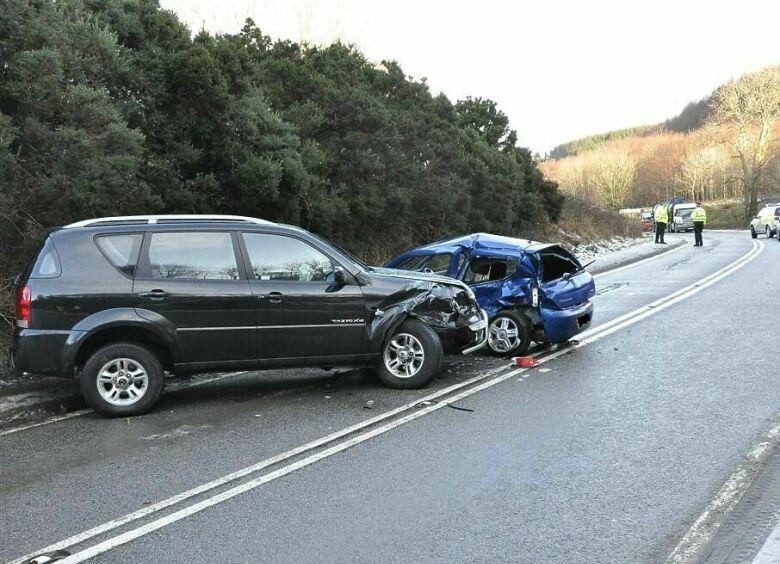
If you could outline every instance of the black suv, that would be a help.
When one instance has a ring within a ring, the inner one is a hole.
[[[302,229],[247,217],[182,215],[103,218],[75,223],[51,232],[18,284],[16,328],[9,357],[12,366],[21,371],[78,378],[84,399],[100,413],[119,416],[146,413],[161,397],[165,374],[246,368],[375,366],[380,379],[389,386],[412,389],[426,385],[439,370],[444,344],[468,353],[483,347],[486,340],[486,318],[468,287],[450,278],[370,267],[330,243]]]

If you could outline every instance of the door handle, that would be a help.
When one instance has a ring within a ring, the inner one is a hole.
[[[271,292],[267,294],[268,301],[271,303],[281,303],[282,299],[282,293],[280,292]]]
[[[169,293],[163,290],[159,289],[154,289],[154,290],[138,293],[139,297],[145,298],[158,299],[162,299],[168,297]]]

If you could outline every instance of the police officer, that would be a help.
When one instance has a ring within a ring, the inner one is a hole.
[[[654,218],[656,226],[655,241],[656,244],[666,244],[664,240],[664,235],[668,219],[668,213],[666,203],[657,205],[654,214]]]
[[[706,222],[706,212],[701,206],[701,202],[696,202],[696,208],[692,211],[691,218],[693,222],[694,228],[695,241],[694,246],[703,246],[702,234],[703,228]]]

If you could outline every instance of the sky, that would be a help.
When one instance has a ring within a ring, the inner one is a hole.
[[[510,119],[511,126],[518,131],[519,143],[542,155],[558,144],[588,135],[631,126],[658,123],[679,113],[686,103],[706,97],[717,85],[747,72],[780,62],[780,44],[776,32],[780,19],[780,0],[535,0],[160,0],[162,7],[174,11],[192,30],[219,33],[238,33],[245,18],[251,17],[263,32],[275,39],[288,39],[322,45],[338,40],[355,45],[372,61],[397,60],[408,75],[426,79],[433,93],[443,92],[453,101],[469,96],[494,99]]]

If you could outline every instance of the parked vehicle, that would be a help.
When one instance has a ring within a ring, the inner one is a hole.
[[[771,204],[766,204],[763,208],[759,210],[757,215],[752,218],[750,225],[750,229],[751,237],[755,239],[759,234],[763,234],[768,238],[775,236],[778,232],[778,225],[780,225],[780,204],[775,203]]]
[[[566,341],[590,326],[594,306],[589,300],[596,292],[593,278],[573,255],[560,246],[481,233],[438,242],[403,253],[386,264],[390,267],[418,271],[430,271],[461,280],[470,285],[481,308],[485,310],[490,317],[488,343],[490,350],[499,355],[521,355],[527,351],[532,341],[556,343]]]
[[[654,229],[653,210],[642,209],[640,213],[640,218],[642,231],[651,231]]]
[[[696,203],[671,203],[668,210],[669,214],[668,232],[682,232],[693,231],[694,227],[691,217],[692,212],[696,207]]]
[[[60,376],[77,376],[85,400],[101,413],[119,416],[139,414],[151,409],[161,396],[165,373],[201,372],[245,368],[361,366],[375,366],[380,379],[391,387],[416,388],[426,385],[440,368],[444,344],[467,353],[480,349],[486,343],[487,318],[467,285],[449,278],[369,267],[339,248],[302,229],[251,218],[228,216],[136,216],[82,221],[51,232],[17,286],[17,317],[10,357],[12,365],[21,371]]]

